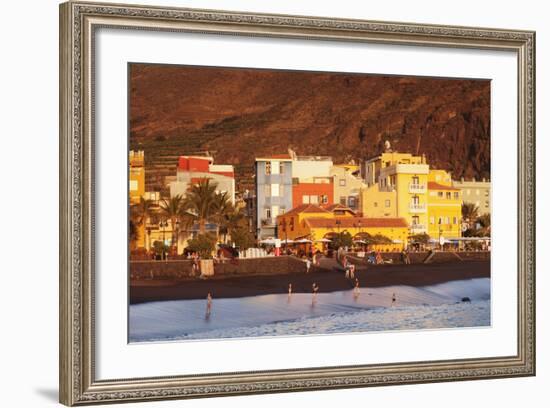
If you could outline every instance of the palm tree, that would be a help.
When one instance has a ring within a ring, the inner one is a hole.
[[[233,207],[224,213],[220,213],[220,233],[224,236],[223,242],[226,243],[227,239],[227,235],[231,236],[236,230],[246,228],[247,227],[245,215],[239,210]]]
[[[218,232],[223,235],[223,242],[226,243],[227,239],[227,235],[229,235],[238,228],[242,227],[245,220],[245,217],[243,213],[231,203],[228,193],[224,192],[216,194],[216,208],[217,212],[215,219],[218,225]]]
[[[211,183],[209,179],[202,179],[197,183],[192,185],[188,191],[185,199],[183,205],[188,214],[192,215],[199,224],[199,233],[204,234],[206,230],[206,222],[215,221],[220,207],[221,201],[216,191],[217,183]]]
[[[136,243],[139,237],[139,234],[137,229],[136,224],[133,220],[130,220],[129,223],[129,232],[128,230],[129,237],[131,244],[131,249],[135,249]]]
[[[491,234],[491,215],[487,213],[478,217],[476,221],[480,224],[483,236],[490,236]]]
[[[478,217],[479,207],[472,203],[463,203],[462,206],[462,216],[463,220],[467,223],[469,227],[471,227],[471,223]]]
[[[172,229],[172,246],[177,245],[177,238],[179,225],[179,220],[182,212],[182,208],[184,204],[184,198],[179,194],[169,199],[164,199],[160,205],[161,213],[170,220]]]
[[[140,201],[138,204],[134,204],[131,208],[131,213],[137,228],[137,225],[143,226],[146,230],[147,223],[150,219],[153,213],[153,207],[154,205],[152,200],[140,197]],[[145,247],[148,248],[148,244],[149,243],[145,242]],[[147,235],[144,236],[147,237]]]

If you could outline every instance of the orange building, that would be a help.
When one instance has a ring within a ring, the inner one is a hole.
[[[358,241],[366,234],[373,236],[380,235],[387,237],[391,241],[386,244],[373,245],[371,249],[386,251],[401,251],[406,246],[409,226],[404,218],[381,218],[359,217],[349,208],[339,204],[335,204],[323,207],[311,204],[302,204],[277,217],[277,236],[281,239],[287,239],[291,240],[310,239],[314,248],[321,250],[326,246],[326,240],[333,238],[335,234],[347,232]]]
[[[294,207],[304,204],[325,205],[329,205],[334,203],[334,191],[333,182],[328,183],[300,183],[292,185],[292,202]]]

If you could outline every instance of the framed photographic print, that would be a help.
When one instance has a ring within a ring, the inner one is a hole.
[[[535,32],[140,6],[70,2],[60,5],[60,401],[67,405],[229,395],[535,375],[535,166],[535,53]]]

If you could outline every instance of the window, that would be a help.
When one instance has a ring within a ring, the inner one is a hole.
[[[412,179],[412,184],[414,185],[418,185],[419,183],[419,177],[417,176],[413,176]]]
[[[485,208],[489,208],[489,202],[487,201],[485,201]]]
[[[356,197],[350,196],[348,199],[348,206],[353,209],[356,208],[357,204],[356,201]]]
[[[489,197],[489,190],[485,190],[485,197]]]
[[[459,197],[459,193],[458,192],[454,192],[454,199],[458,199]]]
[[[269,208],[265,209],[265,217],[266,219],[270,219],[271,217],[271,210],[272,209]]]
[[[438,192],[437,194],[439,198],[443,198],[443,192],[439,191]]]
[[[276,161],[273,161],[271,164],[271,168],[272,174],[279,174],[280,172],[280,162]]]
[[[134,191],[138,190],[138,181],[136,180],[130,180],[129,187],[130,191]]]
[[[391,205],[391,201],[389,200],[385,200],[385,207],[390,207]]]
[[[450,222],[450,218],[449,217],[445,217],[445,223],[447,226]]]
[[[345,205],[346,205],[346,201],[347,201],[345,196],[341,196],[343,197],[340,197],[340,204]]]
[[[443,218],[442,217],[438,217],[438,224],[442,224],[443,222]]]
[[[284,196],[284,184],[280,184],[279,187],[279,196],[282,197]]]
[[[308,204],[310,203],[309,196],[307,195],[303,195],[302,198],[302,203],[304,204]]]
[[[339,179],[339,186],[345,187],[346,185],[346,180],[344,179]]]
[[[264,184],[264,194],[266,198],[272,197],[271,196],[271,186],[270,184],[266,184],[265,186]]]
[[[311,195],[313,196],[309,196],[310,203],[313,204],[318,204],[319,200],[319,197],[315,195]]]
[[[413,216],[412,219],[412,225],[419,225],[419,216]]]
[[[279,197],[280,196],[279,191],[279,184],[271,184],[271,196],[275,197]]]
[[[457,222],[457,217],[453,217],[453,224],[456,225],[458,221]]]
[[[446,199],[451,199],[451,192],[446,192]]]
[[[376,202],[372,203],[374,204],[374,207],[378,207],[378,203]]]
[[[420,204],[420,201],[418,196],[413,196],[412,199],[412,204],[415,206]]]
[[[435,224],[435,218],[436,217],[432,216],[430,218],[430,224],[433,224],[431,225]]]
[[[266,175],[270,175],[271,173],[271,162],[266,162],[265,165],[265,173]]]
[[[394,186],[396,185],[396,177],[395,175],[391,175],[390,178],[390,184]]]
[[[284,162],[280,162],[279,167],[279,172],[280,174],[284,174]]]
[[[321,203],[323,204],[327,204],[328,202],[328,197],[327,195],[323,195],[319,198],[321,198]]]
[[[272,206],[271,208],[272,218],[276,218],[279,214],[279,206]]]

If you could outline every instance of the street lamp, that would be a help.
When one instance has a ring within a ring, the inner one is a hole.
[[[442,249],[441,239],[442,235],[442,228],[441,226],[442,222],[442,218],[440,217],[439,216],[438,225],[439,241],[440,249]]]

